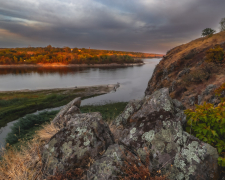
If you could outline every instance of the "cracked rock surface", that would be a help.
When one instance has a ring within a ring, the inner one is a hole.
[[[89,180],[104,179],[115,180],[123,173],[122,169],[124,161],[123,154],[133,153],[132,159],[140,159],[139,163],[145,164],[147,156],[150,160],[150,164],[147,165],[150,171],[161,171],[161,175],[166,175],[169,180],[196,180],[200,179],[209,180],[214,180],[219,179],[219,171],[217,161],[218,155],[217,150],[210,145],[201,141],[183,130],[184,125],[186,122],[186,117],[183,111],[185,108],[182,103],[175,99],[171,99],[168,88],[162,88],[149,95],[145,96],[142,100],[135,100],[130,102],[119,116],[112,123],[115,129],[113,136],[108,125],[103,121],[100,113],[78,113],[73,103],[66,107],[56,118],[64,123],[64,127],[56,134],[52,137],[50,141],[45,147],[43,153],[43,162],[47,164],[49,174],[55,174],[57,169],[62,172],[77,168],[86,168],[90,158],[94,159],[94,163],[87,169],[85,178]],[[118,136],[118,140],[115,144],[114,136]]]

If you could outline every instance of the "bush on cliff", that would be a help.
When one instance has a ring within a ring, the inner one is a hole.
[[[187,129],[186,127],[187,132],[194,134],[196,137],[205,142],[210,144],[216,148],[217,148],[218,152],[220,156],[218,160],[219,165],[224,166],[225,166],[225,141],[224,137],[225,135],[225,103],[224,99],[221,99],[221,103],[216,107],[215,108],[213,104],[207,103],[209,104],[205,103],[202,105],[196,105],[196,107],[194,110],[190,109],[186,110],[185,113],[187,116],[188,122]],[[217,95],[221,95],[217,93],[221,93],[224,89],[225,91],[225,82],[222,86],[215,91]]]
[[[206,28],[202,31],[202,35],[203,37],[213,35],[216,31],[210,28]]]
[[[223,49],[220,45],[217,45],[213,48],[209,49],[206,53],[207,53],[206,56],[206,61],[208,62],[212,62],[217,64],[221,64],[225,62],[225,53]]]

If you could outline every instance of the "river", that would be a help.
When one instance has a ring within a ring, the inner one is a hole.
[[[100,104],[108,102],[115,102],[122,101],[126,102],[135,99],[139,99],[144,96],[144,92],[147,87],[148,82],[151,77],[155,67],[159,62],[162,58],[156,58],[152,59],[144,59],[145,65],[140,66],[126,67],[96,67],[92,68],[82,67],[75,67],[71,68],[65,67],[37,68],[4,68],[0,69],[0,91],[8,91],[26,89],[34,90],[37,89],[44,89],[61,88],[79,86],[87,86],[96,85],[113,84],[120,83],[120,87],[114,92],[99,96],[87,99],[82,101],[81,105],[94,104]],[[4,127],[0,128],[0,147],[5,145],[4,140],[7,134],[12,129],[10,128],[17,120],[10,122]]]

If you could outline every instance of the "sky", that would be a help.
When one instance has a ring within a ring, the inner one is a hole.
[[[103,49],[155,53],[161,53],[165,54],[168,50],[178,45],[183,44],[200,37],[203,29],[208,28],[212,28],[219,32],[219,22],[225,15],[225,0],[0,0],[0,48],[29,47],[27,46],[38,47],[45,47],[50,44],[55,47],[61,47],[68,46],[72,48],[76,47],[81,48]]]

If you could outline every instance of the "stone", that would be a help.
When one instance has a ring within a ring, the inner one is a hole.
[[[60,111],[52,121],[53,124],[57,126],[62,127],[68,120],[69,117],[70,119],[71,114],[78,113],[78,114],[81,113],[79,109],[81,102],[81,98],[79,97],[77,98],[76,98],[63,107]]]
[[[149,166],[150,171],[156,171],[160,169],[163,175],[167,175],[169,180],[179,180],[186,179],[184,180],[198,179],[199,176],[206,180],[218,179],[219,173],[217,161],[218,155],[217,150],[210,145],[201,141],[183,130],[181,116],[179,117],[175,113],[173,100],[169,97],[168,89],[163,88],[144,98],[144,102],[141,108],[131,116],[119,139],[119,144],[122,145],[141,158],[144,163],[147,155],[146,150],[151,153],[150,158],[151,162]]]
[[[203,99],[203,95],[198,95],[198,105],[201,105]]]
[[[189,103],[192,107],[195,103],[195,96],[193,96],[189,98]]]
[[[169,91],[170,93],[174,91],[175,91],[176,82],[175,79],[172,83],[172,84],[169,89]]]
[[[186,119],[186,115],[185,115],[183,110],[178,111],[175,115],[175,116],[178,120],[179,121],[180,121],[183,128],[184,130],[186,128],[187,120]]]
[[[216,89],[217,86],[212,84],[211,84],[207,86],[203,92],[199,95],[198,96],[198,105],[202,105],[203,103],[204,98],[209,95],[212,91]],[[220,101],[218,97],[217,97],[213,94],[209,99],[208,101],[209,103],[218,104]]]
[[[178,79],[185,75],[190,73],[190,68],[185,68],[187,69],[184,69],[178,73],[177,77]]]
[[[181,110],[185,110],[186,109],[184,105],[179,101],[176,99],[171,100],[173,101],[173,104],[177,110],[178,107],[179,110],[177,111]]]
[[[143,103],[143,100],[133,100],[129,102],[122,113],[118,116],[116,118],[113,122],[112,124],[116,126],[116,127],[121,126],[126,126],[128,120],[132,114],[139,110]]]
[[[163,79],[165,79],[168,75],[168,71],[165,67],[165,69],[163,69]]]
[[[216,89],[216,85],[211,84],[207,86],[203,93],[203,97],[204,96],[211,94],[209,93],[212,92],[212,90]]]
[[[91,159],[93,159],[102,154],[111,145],[115,143],[114,138],[107,124],[103,121],[100,113],[86,113],[82,114],[74,114],[70,121],[68,121],[67,126],[63,128],[51,138],[49,142],[44,148],[42,158],[46,168],[48,174],[55,175],[57,171],[63,174],[70,170],[77,168],[81,168],[85,169]]]
[[[95,161],[90,167],[87,172],[87,179],[90,180],[111,180],[118,179],[118,175],[124,173],[121,171],[121,167],[123,167],[123,161],[122,163],[123,155],[126,150],[123,145],[113,144],[115,145],[110,145],[108,149],[106,151],[103,156],[96,160]]]
[[[139,116],[143,117],[151,112],[157,112],[160,110],[168,111],[172,114],[174,115],[175,113],[172,99],[171,98],[169,95],[169,89],[167,88],[163,88],[159,90],[154,92],[152,95],[145,96],[143,106],[142,104],[141,110],[137,111],[130,119],[132,120],[130,121],[135,121],[136,117],[139,118]]]

